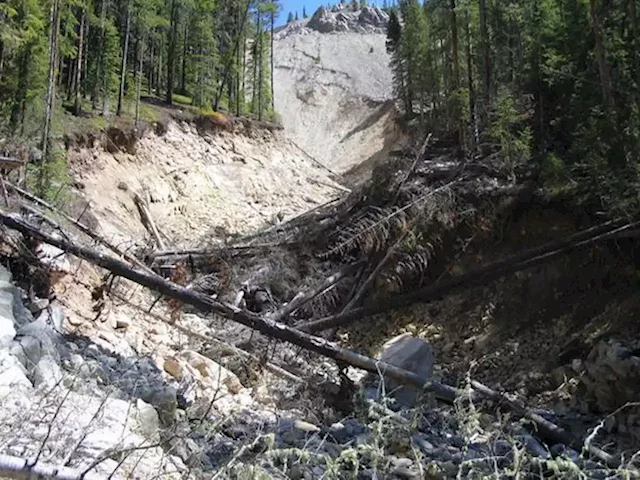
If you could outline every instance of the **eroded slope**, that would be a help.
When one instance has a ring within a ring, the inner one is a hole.
[[[335,171],[341,173],[385,150],[398,140],[399,134],[394,122],[395,112],[389,56],[386,51],[384,30],[387,20],[386,14],[375,8],[368,8],[358,12],[330,12],[321,7],[311,19],[288,26],[278,33],[275,40],[275,107],[282,120],[287,135],[306,151]]]

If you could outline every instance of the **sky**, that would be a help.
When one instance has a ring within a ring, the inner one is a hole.
[[[292,12],[295,17],[296,10],[300,18],[302,18],[303,6],[306,10],[309,17],[318,9],[320,5],[327,5],[327,3],[333,4],[339,2],[339,0],[278,0],[281,7],[278,19],[277,20],[277,26],[285,25],[289,12]],[[370,0],[368,0],[367,4],[376,5],[381,2]],[[346,0],[347,4],[348,0]]]

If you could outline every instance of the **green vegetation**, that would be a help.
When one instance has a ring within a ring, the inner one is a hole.
[[[416,0],[405,0],[392,10],[388,26],[387,47],[392,56],[395,90],[406,114],[425,130],[444,133],[454,131],[464,153],[469,154],[477,149],[479,143],[496,143],[501,149],[500,155],[508,171],[526,163],[539,168],[543,184],[552,192],[572,192],[572,198],[589,208],[612,211],[638,207],[640,136],[640,25],[637,14],[640,4],[639,0],[544,0],[537,2],[518,0],[495,2],[484,0],[439,0],[420,3]]]

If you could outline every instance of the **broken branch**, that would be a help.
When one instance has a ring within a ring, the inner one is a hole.
[[[214,313],[258,331],[270,337],[280,339],[321,355],[376,374],[382,372],[387,376],[405,384],[410,384],[431,392],[440,399],[451,402],[460,394],[459,389],[427,379],[419,375],[395,366],[340,347],[321,338],[315,337],[284,325],[261,317],[257,315],[215,300],[205,295],[194,292],[157,276],[133,269],[123,262],[97,251],[60,238],[56,238],[19,219],[0,211],[0,223],[21,233],[57,247],[106,269],[115,275],[120,276],[182,302],[193,306],[206,313]]]
[[[463,287],[465,288],[482,285],[501,277],[546,262],[570,251],[590,245],[594,243],[619,236],[621,233],[639,227],[640,221],[630,222],[626,219],[617,219],[598,225],[561,239],[508,256],[501,260],[489,264],[467,273],[436,284],[415,290],[411,292],[365,306],[310,322],[298,328],[306,332],[315,332],[325,330],[333,327],[342,326],[367,316],[379,314],[417,303],[423,303],[435,300],[447,294],[451,294]]]
[[[110,250],[118,256],[123,258],[132,264],[150,273],[154,273],[150,269],[134,256],[122,251],[113,245],[103,237],[93,231],[87,226],[70,216],[56,208],[52,205],[36,196],[8,182],[5,182],[9,188],[21,196],[37,204],[62,217],[76,227],[83,233],[95,241],[101,244]],[[38,215],[42,216],[44,220],[51,222],[51,220],[42,213],[38,211]]]

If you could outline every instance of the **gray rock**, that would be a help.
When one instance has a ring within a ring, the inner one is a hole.
[[[62,371],[54,358],[49,355],[44,355],[39,361],[33,373],[33,381],[34,387],[39,388],[43,387],[52,388],[59,384],[63,377]]]
[[[306,440],[310,436],[320,432],[320,428],[310,423],[295,419],[287,418],[282,418],[278,423],[276,427],[276,435],[284,442],[291,445],[296,445],[296,443],[302,440]]]
[[[31,387],[31,382],[28,380],[25,368],[13,355],[6,351],[0,351],[0,396],[3,396],[5,392],[11,391],[18,386]]]
[[[154,406],[160,419],[162,425],[169,426],[173,424],[175,420],[177,407],[177,394],[175,388],[169,386],[165,386],[157,389],[150,389],[143,392],[141,398],[146,402]]]
[[[423,340],[413,337],[409,334],[402,334],[389,341],[384,345],[380,356],[380,360],[415,373],[426,380],[431,378],[434,366],[434,359],[431,346]],[[396,405],[402,408],[409,408],[414,407],[422,391],[418,388],[404,385],[388,377],[384,377],[384,393],[396,400]],[[380,383],[378,379],[369,374],[366,380]],[[378,395],[382,392],[382,388],[378,387]]]

